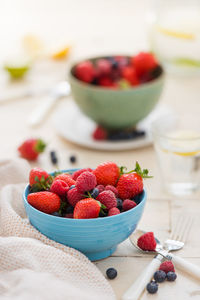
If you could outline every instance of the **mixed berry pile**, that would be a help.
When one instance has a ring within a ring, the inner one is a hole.
[[[33,168],[30,172],[29,180],[30,188],[30,192],[27,198],[28,203],[37,209],[45,213],[67,218],[84,219],[103,217],[116,215],[134,208],[141,201],[143,190],[143,178],[149,178],[147,169],[142,170],[137,162],[135,169],[132,171],[125,173],[125,167],[119,167],[113,162],[106,162],[97,166],[97,168],[93,170],[89,168],[80,169],[72,174],[55,172],[54,176],[50,175],[44,170],[40,168]]]
[[[170,281],[175,281],[177,277],[174,266],[172,262],[167,260],[168,261],[165,261],[160,265],[159,270],[154,273],[153,278],[147,285],[146,288],[149,293],[153,294],[157,292],[158,290],[158,283],[161,283],[165,281],[165,280]],[[147,232],[139,237],[137,244],[139,248],[145,251],[155,251],[156,249],[156,241],[153,232]]]
[[[92,84],[106,88],[119,89],[124,89],[136,86],[152,80],[158,77],[162,73],[162,69],[153,54],[145,52],[141,52],[136,55],[131,57],[125,56],[113,56],[90,60],[83,61],[76,65],[73,71],[73,75],[80,80],[84,82]]]

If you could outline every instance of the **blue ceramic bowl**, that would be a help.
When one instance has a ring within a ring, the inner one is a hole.
[[[49,238],[55,241],[76,249],[80,251],[93,261],[105,258],[111,255],[116,249],[117,245],[129,237],[131,233],[135,230],[138,223],[142,215],[146,199],[146,191],[143,192],[140,202],[136,207],[126,212],[121,213],[121,214],[109,217],[92,219],[74,219],[58,217],[41,212],[30,205],[27,201],[30,186],[28,185],[25,189],[23,195],[23,199],[26,212],[30,222],[36,229]],[[66,170],[62,172],[70,172],[72,173],[76,170]]]

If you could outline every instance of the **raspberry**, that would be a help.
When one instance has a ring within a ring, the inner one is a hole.
[[[124,200],[122,205],[123,211],[127,211],[133,208],[137,205],[133,200],[125,199],[127,200]]]
[[[154,237],[154,233],[152,232],[148,232],[139,237],[138,241],[137,242],[138,247],[143,250],[146,251],[154,251],[156,247],[156,241]]]
[[[116,88],[118,87],[117,83],[112,80],[111,78],[107,77],[102,77],[98,79],[98,85],[109,88]]]
[[[75,76],[79,79],[85,82],[89,83],[93,81],[95,76],[95,69],[93,65],[90,61],[85,61],[78,64],[75,69]]]
[[[95,175],[93,173],[86,171],[79,176],[76,181],[76,187],[79,192],[83,192],[92,190],[93,189],[94,189],[97,184],[97,181]]]
[[[99,59],[98,61],[97,59],[96,65],[97,71],[99,76],[110,75],[112,69],[112,65],[110,61],[106,59]]]
[[[117,198],[118,196],[118,190],[116,189],[117,188],[111,185],[107,185],[105,188],[105,190],[109,190],[113,192],[114,193]]]
[[[105,129],[100,126],[97,126],[93,133],[92,134],[93,139],[98,140],[106,140],[107,138],[107,133]]]
[[[103,205],[105,205],[108,210],[112,208],[117,206],[117,201],[115,196],[113,192],[111,191],[104,191],[100,193],[96,199],[96,200],[100,201]]]
[[[87,172],[92,172],[92,169],[90,168],[84,168],[79,170],[78,170],[73,173],[72,175],[72,179],[76,181],[76,180],[79,176],[80,175],[84,172],[89,171]]]
[[[96,187],[99,191],[99,193],[103,192],[105,189],[106,188],[102,185],[97,185]]]
[[[60,196],[65,196],[69,190],[69,186],[68,185],[65,181],[61,180],[58,179],[58,180],[53,181],[52,186],[51,184],[50,192],[54,193]]]
[[[82,193],[81,193],[76,189],[78,188],[74,188],[70,190],[67,193],[67,198],[69,203],[73,206],[75,206],[77,202],[81,200],[82,198],[83,200],[83,196]]]
[[[163,262],[160,266],[159,270],[161,270],[165,272],[167,274],[169,272],[175,272],[175,269],[173,263],[170,261],[167,261]]]
[[[108,215],[108,216],[112,216],[115,215],[120,214],[120,210],[118,208],[114,207],[110,209],[109,208]]]
[[[61,175],[57,175],[54,180],[54,181],[60,179],[58,180],[62,180],[67,183],[70,188],[73,184],[74,186],[76,182],[73,180],[69,174],[59,174]]]

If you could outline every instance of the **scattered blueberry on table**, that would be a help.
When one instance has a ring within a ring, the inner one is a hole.
[[[170,281],[175,281],[177,277],[177,276],[175,272],[168,272],[167,275],[167,280]]]
[[[59,162],[58,161],[57,155],[55,151],[50,151],[50,158],[53,165],[55,165]]]
[[[166,277],[166,273],[164,271],[160,270],[159,270],[154,273],[154,277],[155,281],[160,283],[165,281]]]
[[[77,161],[77,159],[75,155],[71,155],[69,158],[70,162],[72,163],[76,163]]]
[[[153,281],[151,281],[151,282],[147,284],[146,288],[149,293],[151,294],[155,294],[158,290],[158,286],[157,282]]]
[[[116,278],[117,274],[117,270],[114,268],[109,268],[106,270],[106,274],[109,279],[112,279]]]

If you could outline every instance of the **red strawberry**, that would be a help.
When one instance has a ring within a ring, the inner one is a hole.
[[[135,69],[138,76],[140,76],[152,70],[159,65],[153,54],[149,53],[141,52],[139,54],[131,58],[131,62]]]
[[[115,186],[120,175],[120,170],[118,166],[115,163],[111,162],[105,162],[97,166],[97,167],[93,172],[96,177],[98,186],[99,185],[104,185],[104,186],[108,185],[112,185]]]
[[[109,190],[113,192],[117,198],[118,196],[118,192],[117,188],[111,185],[107,185],[105,188],[105,190]]]
[[[115,215],[120,214],[120,210],[118,208],[114,207],[110,209],[109,208],[108,215],[108,216],[112,216]]]
[[[92,169],[90,168],[84,168],[79,170],[78,170],[73,173],[72,175],[72,179],[75,180],[79,177],[79,175],[86,171],[91,172],[92,172]]]
[[[83,219],[96,218],[99,216],[100,208],[100,204],[95,200],[91,198],[87,198],[89,199],[84,199],[79,201],[76,205],[74,211],[74,219]]]
[[[65,181],[57,179],[58,180],[54,180],[51,186],[50,191],[51,192],[56,194],[62,197],[62,196],[66,196],[68,191],[69,191],[69,187],[67,183]]]
[[[143,180],[141,176],[136,173],[132,173],[128,174],[123,174],[120,178],[117,184],[117,189],[119,193],[120,198],[123,199],[130,199],[137,195],[143,191]]]
[[[38,192],[29,194],[27,198],[28,203],[38,210],[43,212],[49,214],[53,213],[59,210],[61,202],[59,196],[53,193],[45,191],[41,191],[43,192]]]
[[[139,238],[137,242],[138,247],[141,249],[145,251],[154,251],[156,248],[156,239],[155,241],[154,233],[152,232],[148,232],[146,233],[139,237]]]
[[[81,193],[76,189],[78,188],[72,188],[74,189],[70,189],[67,193],[67,198],[69,203],[74,207],[78,201],[81,201],[79,200],[83,199],[83,193]]]
[[[57,175],[54,180],[54,181],[60,179],[58,180],[62,180],[67,183],[70,188],[73,184],[74,186],[76,182],[73,180],[69,174],[59,174],[61,175]]]
[[[76,187],[79,192],[83,192],[92,190],[97,184],[96,178],[94,174],[90,172],[86,171],[79,176],[76,181]]]
[[[103,127],[99,126],[98,125],[92,134],[93,139],[98,140],[106,140],[107,138],[107,132]]]
[[[18,147],[18,150],[21,156],[22,157],[28,160],[36,160],[39,154],[45,150],[46,144],[40,139],[29,139],[25,141]]]
[[[116,207],[117,205],[117,201],[115,196],[113,192],[111,191],[105,191],[101,192],[97,197],[96,200],[97,200],[103,204],[104,205],[105,205],[108,210],[111,208]]]
[[[75,76],[79,79],[85,82],[89,83],[93,81],[95,76],[95,69],[93,65],[90,61],[86,61],[79,63],[75,68]]]
[[[122,205],[123,209],[123,211],[127,211],[135,207],[136,206],[138,205],[132,200],[127,199],[125,200],[124,200]]]
[[[99,193],[103,192],[105,189],[106,188],[102,185],[97,185],[96,187],[99,191]]]
[[[32,169],[31,170],[29,174],[29,183],[31,187],[34,184],[38,183],[37,178],[40,181],[43,177],[46,181],[48,179],[49,175],[46,171],[38,167],[36,167]]]
[[[173,263],[170,261],[167,261],[163,262],[160,266],[159,270],[161,270],[165,272],[167,274],[169,272],[175,272],[175,269]]]
[[[139,80],[135,70],[132,66],[127,66],[123,68],[122,71],[122,77],[125,79],[133,86],[139,85]]]

